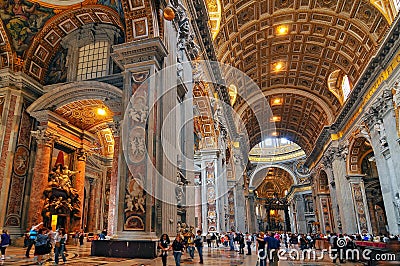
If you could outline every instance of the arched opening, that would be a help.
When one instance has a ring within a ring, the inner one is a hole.
[[[361,173],[365,175],[364,181],[365,187],[366,197],[370,216],[371,220],[371,224],[372,230],[374,235],[381,234],[387,234],[387,220],[385,208],[383,200],[382,192],[378,174],[375,160],[373,152],[371,151],[362,159],[361,166]]]
[[[257,219],[258,229],[262,231],[284,231],[282,230],[290,231],[289,206],[286,196],[290,188],[294,183],[290,173],[278,167],[271,167],[267,171],[261,184],[255,189],[256,201],[256,212],[255,214]]]

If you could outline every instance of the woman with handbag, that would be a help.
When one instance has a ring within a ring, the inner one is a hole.
[[[66,263],[65,250],[65,243],[66,245],[68,235],[65,233],[64,229],[59,229],[56,234],[55,237],[55,264],[58,265],[59,259],[59,255],[61,255],[63,260],[64,265]]]
[[[7,230],[3,230],[2,232],[1,239],[1,260],[5,260],[5,253],[6,249],[11,243],[10,235],[8,234]]]

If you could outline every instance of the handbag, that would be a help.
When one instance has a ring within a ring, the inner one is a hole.
[[[55,247],[59,248],[60,246],[61,248],[61,243],[60,242],[56,242],[55,245]]]

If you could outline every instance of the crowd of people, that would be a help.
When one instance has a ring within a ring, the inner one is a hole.
[[[341,264],[346,260],[352,262],[358,260],[354,257],[343,256],[346,254],[355,254],[344,251],[357,249],[357,241],[364,241],[388,243],[394,241],[398,244],[400,243],[400,236],[381,234],[376,235],[366,234],[361,235],[357,234],[352,235],[331,233],[326,235],[320,234],[299,234],[283,232],[254,233],[230,232],[225,233],[209,232],[205,234],[200,230],[194,231],[194,227],[179,227],[178,233],[172,242],[167,234],[162,235],[158,244],[158,249],[162,258],[163,266],[167,265],[168,254],[172,254],[175,261],[176,266],[180,266],[182,255],[187,252],[186,260],[195,261],[195,254],[197,249],[199,263],[203,265],[203,243],[206,242],[209,251],[215,248],[223,247],[225,250],[234,251],[244,255],[257,255],[259,266],[266,265],[268,259],[270,263],[279,261],[278,249],[286,249],[286,251],[293,249],[300,251],[315,249],[326,249],[328,244],[331,257],[335,264],[337,259]],[[64,264],[67,260],[65,254],[68,235],[64,229],[60,228],[54,231],[50,228],[45,227],[42,223],[33,226],[25,235],[24,247],[26,247],[26,252],[25,256],[29,259],[32,248],[34,248],[34,261],[39,265],[43,263],[43,256],[48,254],[48,258],[53,258],[55,265],[59,264],[60,256]],[[11,243],[11,239],[6,229],[2,231],[0,244],[1,252],[1,260],[5,260],[5,255],[6,249]],[[84,246],[85,233],[81,230],[71,234],[72,242],[76,245]],[[108,239],[106,229],[93,238],[103,240]],[[324,242],[324,246],[320,245]]]
[[[176,266],[180,266],[181,258],[183,254],[187,251],[189,255],[189,260],[193,260],[195,255],[195,250],[196,248],[199,256],[199,263],[203,265],[203,242],[202,231],[198,230],[196,235],[190,231],[186,231],[184,234],[178,233],[175,238],[172,244],[169,237],[167,234],[163,234],[160,239],[158,247],[161,253],[162,260],[163,266],[167,266],[167,260],[168,252],[172,252],[175,262]]]
[[[273,263],[279,261],[278,250],[283,248],[287,251],[294,249],[300,251],[328,248],[334,264],[338,259],[341,264],[346,261],[353,262],[357,261],[355,253],[349,252],[353,257],[347,256],[345,251],[357,249],[356,241],[366,241],[387,243],[392,240],[393,241],[400,242],[400,236],[388,236],[384,234],[380,234],[375,236],[368,234],[361,235],[357,234],[352,235],[331,233],[326,235],[322,234],[299,234],[283,232],[278,233],[272,232],[266,233],[262,232],[250,234],[249,233],[233,232],[222,233],[212,232],[202,235],[201,231],[197,231],[196,239],[189,233],[183,234],[179,233],[171,244],[168,234],[163,234],[159,243],[163,265],[167,265],[167,261],[168,251],[172,251],[175,260],[176,266],[180,266],[181,256],[186,250],[188,254],[188,260],[194,260],[194,248],[196,247],[199,253],[200,263],[203,263],[203,240],[207,243],[208,251],[216,248],[223,247],[230,251],[235,251],[240,254],[253,255],[258,255],[258,265],[263,266],[268,262]],[[318,240],[324,240],[319,243],[327,243],[323,246],[315,247]],[[251,252],[255,249],[255,253]]]
[[[39,265],[43,264],[43,256],[47,255],[51,258],[54,258],[54,262],[57,266],[61,257],[64,264],[65,264],[67,260],[65,254],[68,235],[64,228],[60,228],[54,231],[50,228],[43,227],[43,223],[34,226],[25,234],[24,245],[25,249],[26,247],[25,257],[30,259],[30,254],[33,247],[34,249],[34,261]],[[75,245],[78,245],[78,242],[83,247],[84,235],[84,231],[78,231],[73,234],[73,240]]]

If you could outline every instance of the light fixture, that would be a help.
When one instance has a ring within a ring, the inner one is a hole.
[[[163,15],[166,20],[168,21],[172,21],[175,17],[175,11],[171,6],[167,6],[163,11]]]
[[[281,117],[279,116],[272,116],[270,119],[271,122],[277,122],[281,121]]]
[[[281,25],[277,27],[276,31],[278,35],[284,35],[288,33],[289,29],[287,25]]]
[[[106,111],[105,107],[103,106],[98,108],[97,109],[97,114],[101,116],[105,116],[107,112]]]
[[[280,62],[277,62],[273,64],[273,70],[275,71],[279,71],[283,70],[284,66],[284,63]]]
[[[273,106],[282,105],[283,103],[283,99],[281,98],[273,98],[271,102],[272,107]]]

